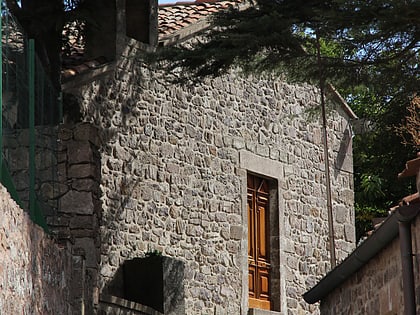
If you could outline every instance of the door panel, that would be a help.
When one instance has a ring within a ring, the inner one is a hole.
[[[253,214],[253,205],[252,207],[253,201],[253,196],[252,194],[248,194],[248,255],[249,259],[253,260],[254,259],[255,245],[253,240],[255,239],[255,217]]]
[[[259,205],[256,213],[257,219],[257,239],[258,257],[257,255],[258,261],[264,262],[267,261],[267,257],[266,238],[267,237],[266,232],[266,208],[263,206]]]
[[[247,196],[248,204],[248,252],[249,274],[249,304],[250,308],[271,309],[270,294],[269,286],[270,281],[269,274],[270,269],[269,256],[269,248],[268,244],[269,236],[268,212],[269,206],[269,192],[267,180],[249,174],[247,179],[248,185],[248,192]]]

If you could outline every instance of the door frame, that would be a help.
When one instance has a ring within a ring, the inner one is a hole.
[[[247,151],[243,150],[239,152],[239,164],[238,175],[240,176],[241,184],[242,223],[246,232],[241,243],[242,269],[241,315],[247,315],[249,307],[248,282],[248,220],[247,197],[247,174],[249,173],[266,178],[271,182],[270,188],[270,198],[275,198],[276,202],[270,202],[270,216],[269,220],[272,222],[270,226],[270,257],[272,268],[271,285],[270,285],[272,300],[272,310],[277,311],[285,310],[287,304],[285,292],[285,267],[286,265],[285,256],[283,252],[285,247],[283,244],[284,240],[284,214],[282,210],[284,209],[284,201],[282,197],[283,166],[280,162],[261,157]]]
[[[251,291],[249,291],[249,307],[251,307],[268,310],[272,310],[271,274],[272,276],[271,267],[270,238],[270,205],[271,201],[270,194],[270,180],[264,177],[259,176],[252,173],[247,173],[247,180],[248,224],[248,269],[249,283],[253,283],[255,290],[253,290],[254,296],[251,296]],[[264,281],[267,285],[267,290],[264,291],[260,286]],[[250,248],[250,239],[252,244]],[[262,256],[259,255],[261,252]]]

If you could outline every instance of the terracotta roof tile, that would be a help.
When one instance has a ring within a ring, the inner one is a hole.
[[[167,4],[159,6],[158,13],[158,33],[159,39],[163,38],[167,38],[178,31],[188,27],[204,19],[210,15],[221,10],[225,10],[231,6],[241,4],[245,0],[217,1],[219,0],[197,0],[194,2],[177,2],[173,4]],[[94,70],[110,62],[103,57],[101,57],[91,60],[87,60],[84,55],[84,47],[80,46],[73,39],[72,52],[70,56],[63,56],[63,62],[61,74],[64,82],[79,74],[86,73],[90,70]],[[75,27],[73,24],[68,27]]]
[[[87,60],[82,56],[71,56],[71,57],[64,59],[63,65],[61,71],[62,79],[65,80],[77,74],[85,73],[86,72],[97,68],[110,62],[104,57],[100,57],[93,59]]]
[[[158,20],[159,26],[159,39],[173,33],[198,21],[207,17],[212,14],[236,5],[243,3],[243,0],[222,1],[206,0],[198,0],[194,2],[177,2],[173,4],[165,4],[159,6]],[[181,21],[181,23],[174,22],[176,21]]]

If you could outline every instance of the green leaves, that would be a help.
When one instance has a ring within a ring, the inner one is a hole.
[[[360,184],[360,192],[363,196],[364,199],[372,201],[378,199],[376,198],[381,198],[385,197],[385,194],[383,190],[383,181],[378,175],[374,174],[362,174]]]
[[[365,1],[335,0],[326,2],[317,0],[283,0],[279,1],[265,0],[258,0],[255,5],[241,11],[232,10],[215,15],[210,30],[203,35],[205,39],[194,45],[167,49],[157,58],[161,60],[167,58],[170,62],[167,66],[171,69],[181,67],[190,78],[198,79],[208,76],[216,76],[226,72],[230,68],[239,66],[246,72],[261,72],[287,73],[287,77],[293,80],[315,82],[319,80],[318,65],[315,52],[315,32],[319,34],[321,46],[321,58],[324,70],[325,80],[340,86],[366,83],[377,70],[384,71],[386,67],[403,71],[418,72],[412,60],[419,48],[419,33],[420,18],[415,14],[420,8],[417,1],[385,1],[381,0]]]

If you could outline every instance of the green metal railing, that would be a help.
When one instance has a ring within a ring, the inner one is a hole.
[[[0,78],[0,108],[2,113],[0,120],[0,180],[15,200],[24,210],[28,211],[33,221],[46,228],[45,217],[53,215],[58,210],[57,175],[57,126],[61,120],[61,106],[60,93],[55,90],[35,53],[35,41],[27,37],[22,28],[17,21],[8,11],[6,6],[2,0],[2,12],[0,22],[0,40],[1,55],[0,70],[2,74]]]

